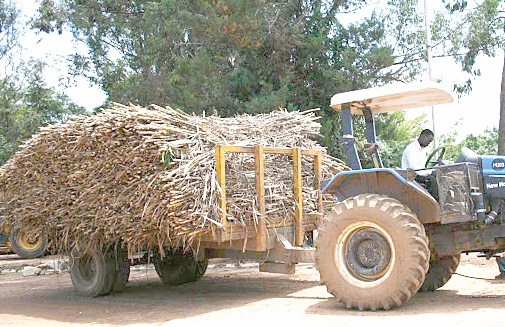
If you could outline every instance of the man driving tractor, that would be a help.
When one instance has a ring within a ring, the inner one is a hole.
[[[419,135],[418,139],[409,144],[405,149],[402,156],[401,169],[412,169],[416,170],[416,175],[415,180],[426,188],[433,197],[438,200],[438,192],[436,178],[432,173],[432,169],[425,169],[427,166],[427,151],[428,145],[434,140],[434,133],[429,129],[424,129]]]
[[[414,141],[407,146],[403,152],[401,166],[403,170],[408,168],[416,170],[425,168],[425,164],[427,160],[427,152],[426,154],[427,146],[434,140],[434,133],[428,129],[424,129],[421,133],[417,140]],[[430,173],[429,171],[419,171],[418,174],[421,175],[426,175]]]

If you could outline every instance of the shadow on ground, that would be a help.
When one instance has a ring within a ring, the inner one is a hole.
[[[242,306],[252,302],[271,298],[286,297],[291,293],[319,285],[316,280],[296,280],[288,276],[258,273],[257,269],[244,269],[243,274],[228,275],[225,271],[215,275],[205,276],[198,282],[172,287],[163,285],[155,273],[151,271],[142,279],[130,281],[124,292],[98,298],[86,298],[76,295],[70,280],[69,274],[54,276],[41,276],[19,280],[4,280],[0,282],[0,314],[15,315],[74,323],[88,323],[116,325],[165,322],[175,319],[182,319],[207,313]]]

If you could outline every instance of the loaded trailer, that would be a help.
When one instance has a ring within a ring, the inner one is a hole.
[[[313,233],[323,220],[323,194],[317,194],[317,213],[304,215],[302,187],[302,156],[312,157],[314,186],[318,189],[321,183],[321,151],[312,149],[267,147],[261,146],[215,146],[215,165],[220,187],[220,194],[218,201],[221,215],[219,219],[221,227],[216,233],[209,232],[200,239],[197,249],[186,251],[181,248],[167,247],[162,255],[157,248],[150,254],[157,273],[165,284],[179,284],[195,281],[203,276],[208,264],[208,259],[216,258],[248,259],[260,261],[259,271],[288,274],[294,274],[296,263],[310,263],[315,261],[314,248],[307,245],[312,241]],[[82,253],[71,251],[71,278],[77,293],[88,296],[96,296],[123,289],[129,275],[129,267],[132,261],[125,246],[112,246],[108,248],[88,250]],[[229,219],[227,213],[226,166],[226,154],[241,153],[253,156],[255,169],[254,181],[257,203],[256,209],[251,206],[250,210],[257,210],[259,214],[257,221],[246,224]],[[292,162],[293,180],[293,195],[296,203],[291,215],[286,216],[282,221],[269,222],[265,204],[265,155],[280,155],[290,157]]]
[[[434,84],[408,85],[383,87],[337,94],[331,99],[331,107],[341,114],[343,135],[340,140],[346,152],[352,170],[342,171],[325,181],[321,181],[321,152],[312,149],[217,145],[214,150],[215,170],[219,183],[217,228],[203,235],[189,250],[182,244],[166,244],[150,251],[158,275],[166,284],[180,284],[197,280],[204,274],[210,258],[258,259],[260,271],[292,274],[297,263],[314,262],[328,291],[347,307],[362,310],[385,310],[402,305],[419,291],[433,291],[443,286],[457,269],[461,253],[479,252],[490,258],[505,249],[505,157],[478,154],[464,148],[455,164],[449,164],[443,160],[444,148],[435,149],[422,170],[429,170],[436,193],[416,177],[420,171],[383,167],[375,134],[375,115],[394,111],[453,102],[451,94]],[[72,250],[71,278],[76,290],[83,295],[96,296],[123,289],[128,279],[130,265],[133,261],[127,242],[96,248]],[[228,214],[230,200],[226,187],[227,173],[226,156],[231,153],[244,153],[254,157],[254,195],[249,210],[257,212],[257,220],[246,223],[232,219]],[[293,195],[295,206],[280,220],[270,220],[265,204],[266,198],[264,157],[272,154],[289,156],[292,166]],[[318,189],[316,214],[308,214],[304,211],[301,164],[303,155],[313,157],[313,182]],[[374,168],[363,169],[358,154],[353,128],[352,115],[363,115],[366,123],[366,137],[371,146],[366,149]],[[331,209],[323,208],[323,196],[330,196]],[[318,234],[312,248],[310,240],[313,234]]]

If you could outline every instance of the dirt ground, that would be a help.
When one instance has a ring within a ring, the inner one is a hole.
[[[60,257],[47,257],[42,260],[20,260],[16,255],[0,256],[0,267],[4,267],[0,279],[0,326],[48,326],[52,327],[69,326],[271,326],[436,326],[504,326],[505,284],[491,280],[498,273],[494,259],[487,261],[472,254],[464,256],[455,276],[442,288],[432,293],[418,293],[407,303],[401,307],[390,311],[362,312],[346,309],[332,298],[319,283],[319,275],[312,265],[301,265],[293,276],[260,273],[256,265],[248,263],[238,267],[218,261],[211,261],[208,271],[200,281],[176,287],[163,286],[151,265],[134,269],[125,292],[98,298],[86,298],[75,295],[69,273],[24,277],[19,273],[5,273],[23,266],[64,259]],[[468,278],[460,275],[478,277],[483,279]]]

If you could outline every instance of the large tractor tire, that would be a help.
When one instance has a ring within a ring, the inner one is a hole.
[[[167,256],[163,258],[159,254],[155,253],[154,258],[154,264],[156,272],[164,284],[171,285],[178,285],[190,282],[195,282],[203,276],[208,266],[208,259],[197,260],[191,253],[184,252],[177,250],[173,251],[169,251]]]
[[[319,235],[316,241],[316,264],[320,274],[321,282],[326,285],[328,292],[332,294],[348,308],[356,308],[360,310],[386,310],[401,305],[410,299],[419,289],[425,278],[429,265],[430,254],[427,237],[424,228],[414,213],[408,208],[395,199],[375,194],[363,194],[343,201],[336,206],[318,229]]]
[[[10,232],[9,239],[10,244],[13,252],[19,255],[20,257],[29,259],[32,258],[36,258],[40,257],[44,255],[47,242],[47,236],[42,232],[37,233],[33,233],[27,230],[23,229],[17,229]]]
[[[432,258],[430,261],[430,265],[424,282],[419,291],[434,291],[446,284],[455,272],[459,264],[460,260],[460,254],[453,256],[449,256],[437,258]]]
[[[72,254],[71,259],[71,263],[70,274],[72,282],[77,293],[83,296],[90,297],[96,297],[101,295],[105,295],[111,292],[114,286],[117,277],[115,258],[109,252],[97,250],[90,250],[83,254]]]

